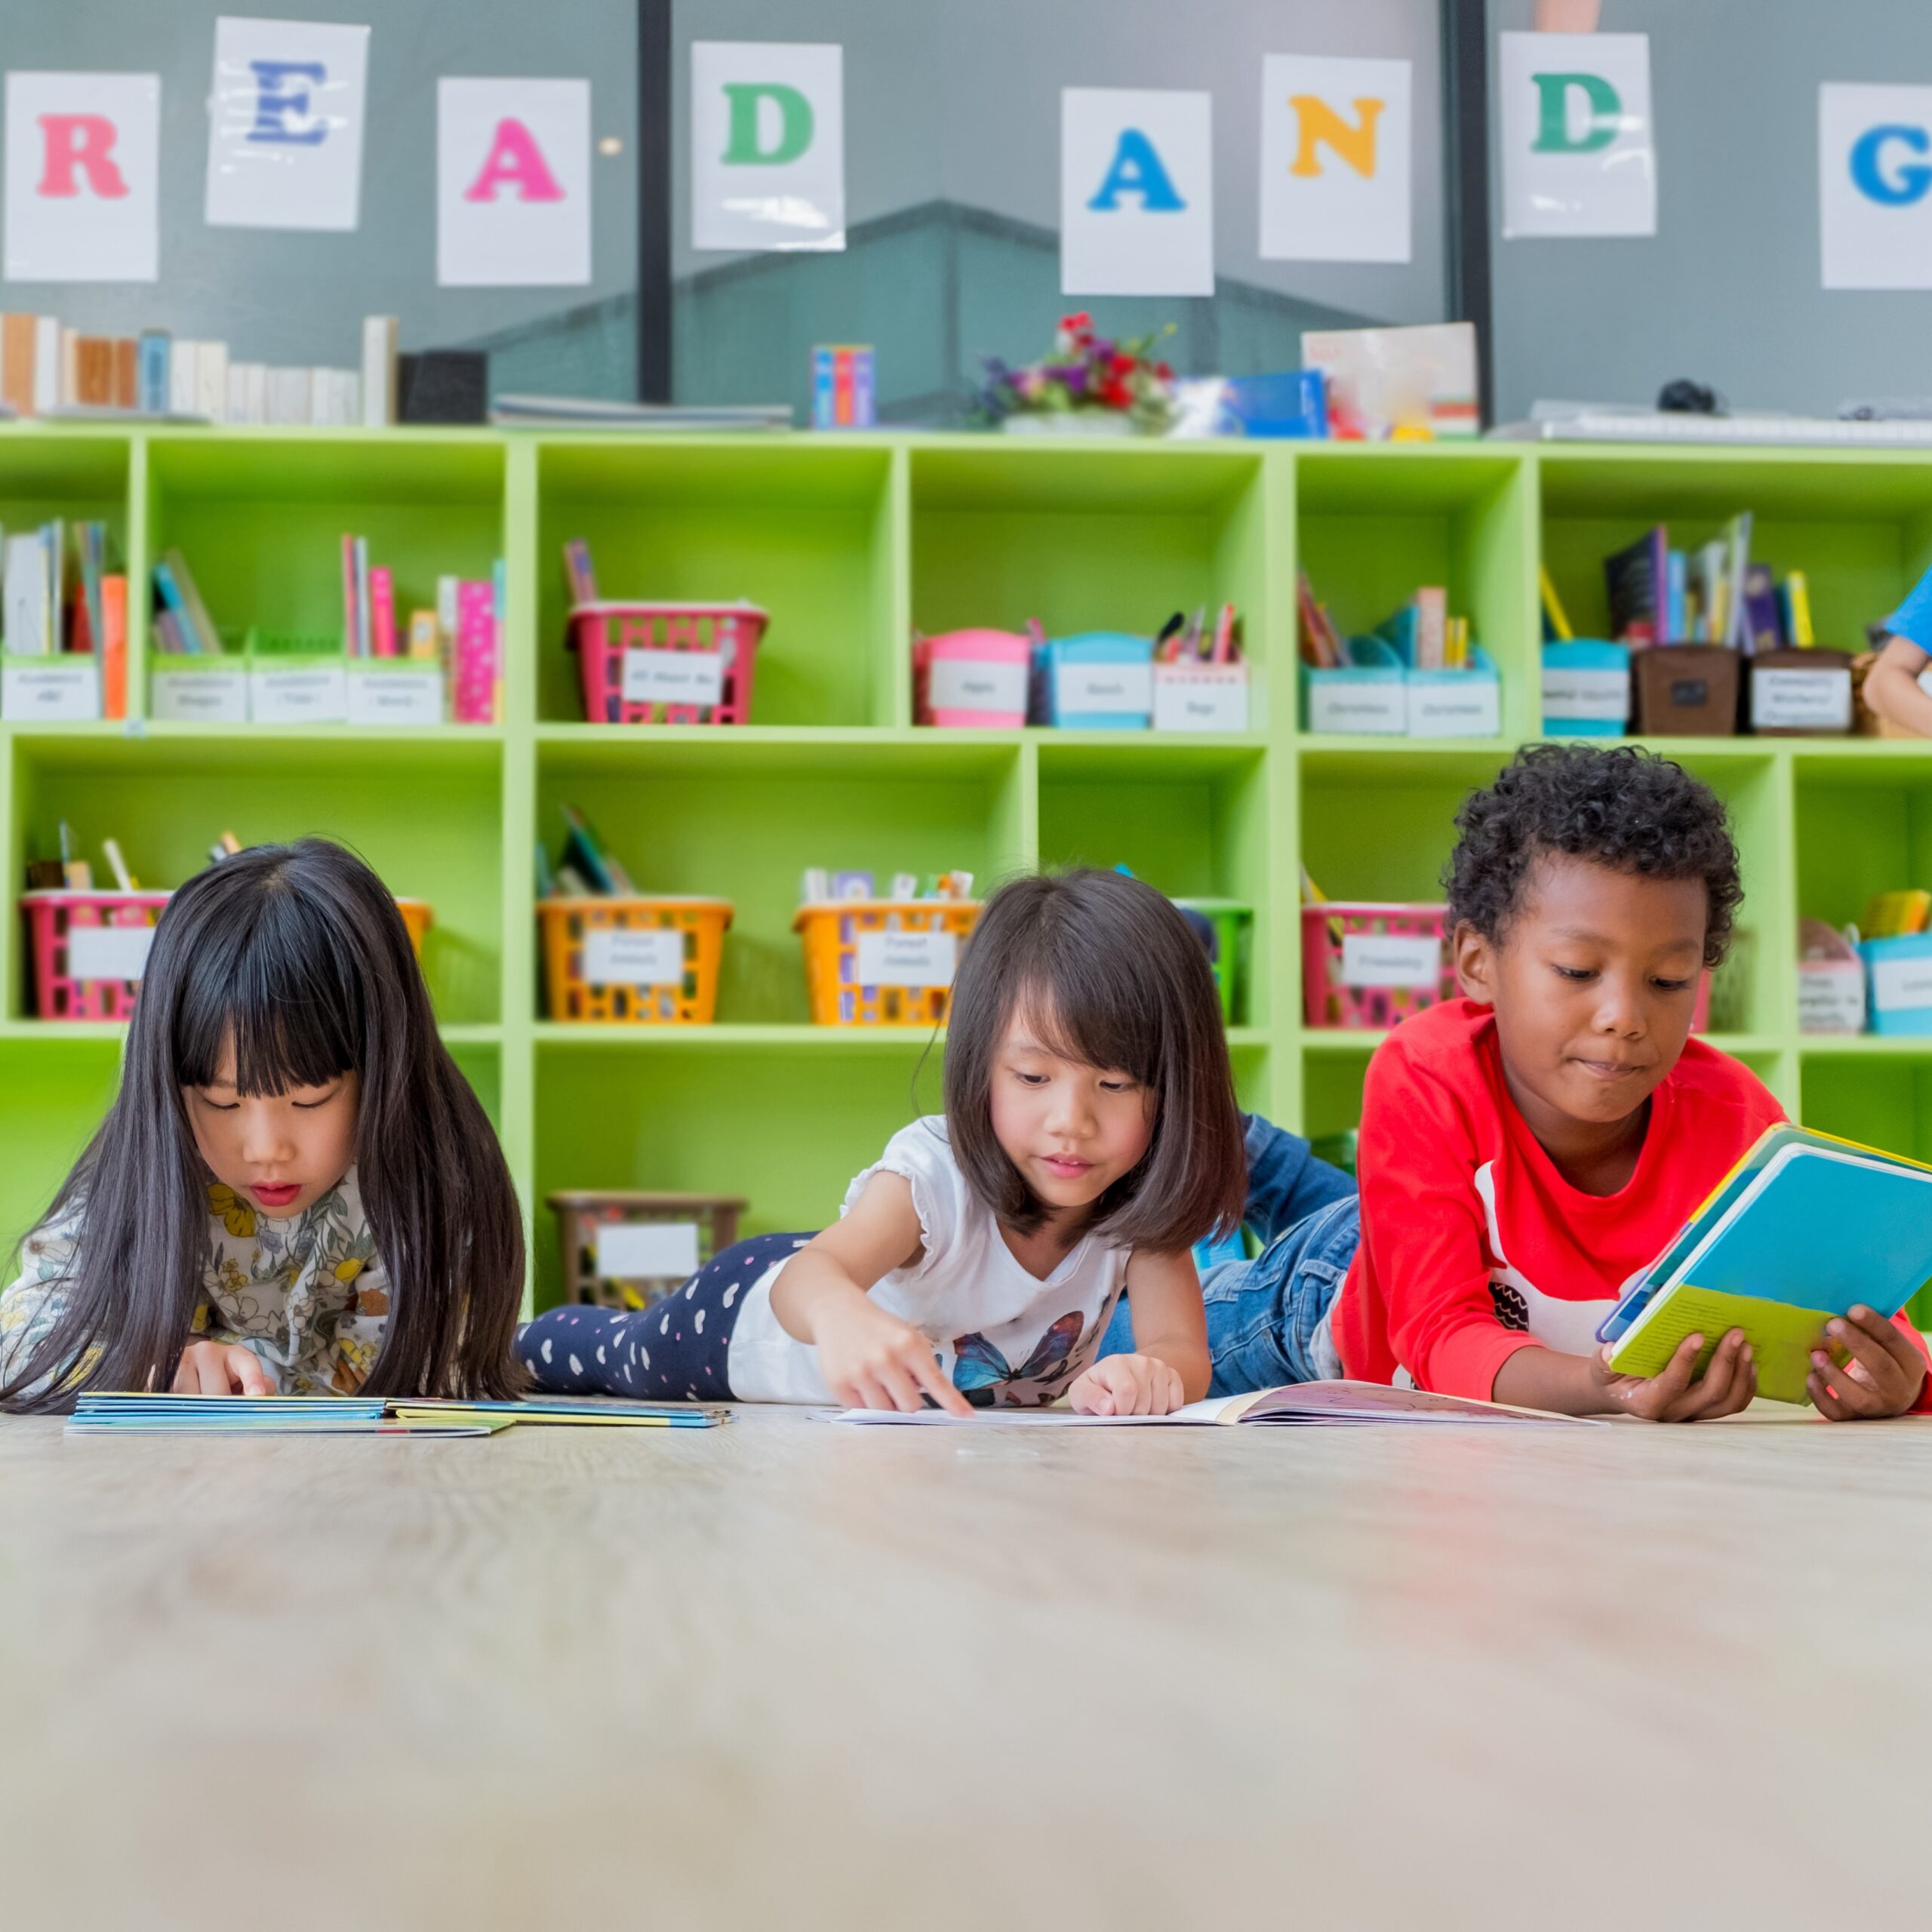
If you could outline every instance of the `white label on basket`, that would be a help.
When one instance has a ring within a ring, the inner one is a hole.
[[[1621,724],[1629,716],[1630,707],[1630,675],[1627,669],[1589,669],[1546,665],[1542,670],[1542,716],[1546,720],[1612,721]]]
[[[957,943],[955,935],[946,931],[885,930],[862,932],[857,936],[857,981],[865,986],[946,987],[952,983],[956,964]]]
[[[1344,934],[1343,943],[1342,984],[1351,987],[1433,988],[1438,982],[1441,968],[1441,943],[1434,934]]]
[[[346,703],[347,722],[354,726],[435,727],[445,723],[443,678],[440,669],[380,671],[357,667],[346,673]]]
[[[198,672],[155,670],[150,680],[151,712],[156,721],[204,723],[247,723],[249,699],[247,670],[238,667]]]
[[[67,974],[76,981],[137,980],[143,977],[153,935],[152,926],[70,926],[66,936]]]
[[[1218,671],[1234,675],[1213,675],[1214,667],[1204,667],[1199,671],[1180,667],[1163,667],[1156,672],[1154,688],[1154,726],[1156,730],[1179,731],[1243,732],[1248,728],[1248,685],[1244,669],[1223,666]]]
[[[1055,671],[1055,711],[1058,717],[1087,714],[1132,715],[1145,718],[1152,715],[1153,697],[1152,664],[1124,663],[1061,665]]]
[[[1028,706],[1029,668],[1026,663],[940,658],[931,664],[928,694],[928,706],[933,709],[1003,712],[1023,718]]]
[[[1849,731],[1852,718],[1851,681],[1849,669],[1761,669],[1750,672],[1751,714],[1753,728],[1806,728],[1833,731]]]
[[[685,944],[683,930],[672,928],[598,928],[586,934],[583,945],[585,980],[592,986],[664,986],[680,985],[685,977]]]
[[[624,651],[623,694],[625,703],[712,706],[721,701],[723,682],[723,656],[719,651],[669,651],[632,647]]]
[[[1469,673],[1454,673],[1443,678],[1411,683],[1407,687],[1408,733],[1414,737],[1492,737],[1500,734],[1500,684],[1495,678]]]
[[[617,1279],[681,1279],[696,1272],[699,1266],[699,1228],[695,1223],[606,1223],[598,1229],[595,1247],[595,1269],[599,1278]]]
[[[1404,686],[1397,680],[1358,682],[1346,680],[1326,680],[1317,678],[1310,683],[1309,702],[1309,731],[1317,734],[1404,734],[1407,724]]]
[[[1863,973],[1850,964],[1828,966],[1800,964],[1798,968],[1798,1002],[1800,1032],[1807,1033],[1857,1033],[1862,1029],[1865,1016],[1865,992]]]
[[[0,713],[10,721],[92,721],[100,717],[100,685],[96,668],[91,659],[78,664],[41,667],[6,667],[0,674]]]
[[[1871,964],[1872,1004],[1876,1011],[1890,1012],[1932,1008],[1932,955],[1921,958],[1877,961]]]
[[[345,668],[338,664],[312,668],[268,670],[257,669],[251,672],[251,694],[253,721],[261,724],[340,724],[346,721],[346,710]]]

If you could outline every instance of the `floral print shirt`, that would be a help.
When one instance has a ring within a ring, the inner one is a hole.
[[[389,1305],[389,1287],[371,1234],[352,1165],[340,1181],[297,1217],[275,1217],[219,1182],[208,1184],[209,1217],[202,1259],[201,1296],[188,1340],[203,1340],[246,1347],[257,1355],[280,1394],[354,1394],[361,1387],[382,1346]],[[22,1274],[0,1297],[0,1371],[38,1345],[59,1318],[85,1221],[85,1206],[36,1229],[23,1244]]]

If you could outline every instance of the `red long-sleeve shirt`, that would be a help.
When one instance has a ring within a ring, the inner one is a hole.
[[[1539,1344],[1579,1355],[1595,1348],[1595,1331],[1634,1278],[1648,1266],[1765,1128],[1785,1119],[1780,1105],[1746,1066],[1694,1038],[1653,1095],[1645,1140],[1631,1180],[1613,1195],[1590,1195],[1564,1180],[1508,1096],[1491,1008],[1463,999],[1441,1004],[1401,1024],[1374,1056],[1367,1074],[1358,1146],[1362,1241],[1335,1306],[1332,1332],[1348,1376],[1387,1383],[1402,1368],[1424,1389],[1487,1400],[1500,1366],[1517,1349]]]

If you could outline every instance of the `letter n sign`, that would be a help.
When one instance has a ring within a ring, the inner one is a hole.
[[[152,74],[14,72],[5,77],[5,273],[12,282],[153,281],[158,279],[159,78]]]
[[[1263,61],[1260,254],[1265,259],[1405,263],[1411,259],[1411,64],[1405,60],[1269,54]]]
[[[1651,236],[1656,232],[1657,188],[1647,35],[1505,33],[1499,37],[1499,108],[1502,146],[1504,238]]]
[[[697,42],[692,47],[691,114],[692,246],[697,251],[842,251],[845,226],[842,140],[842,48],[836,45]]]
[[[1932,289],[1932,86],[1825,83],[1820,91],[1820,196],[1823,286],[1829,290]]]

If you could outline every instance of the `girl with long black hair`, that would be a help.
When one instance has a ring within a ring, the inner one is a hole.
[[[249,849],[205,871],[174,894],[158,921],[128,1043],[120,1090],[106,1118],[23,1248],[21,1274],[0,1298],[0,1407],[19,1411],[66,1411],[83,1390],[515,1395],[525,1380],[510,1352],[525,1268],[520,1217],[509,1177],[486,1115],[439,1039],[426,989],[395,900],[369,867],[340,846],[309,840]]]

